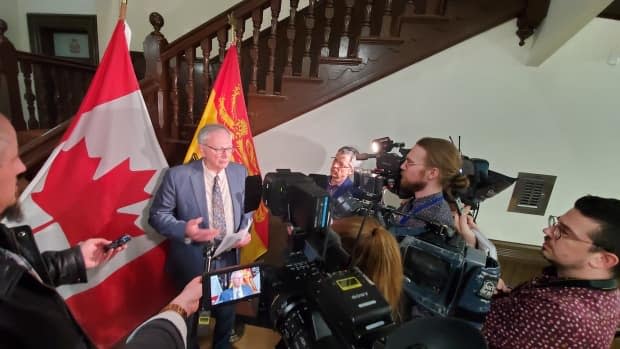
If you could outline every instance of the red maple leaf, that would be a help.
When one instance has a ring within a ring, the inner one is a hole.
[[[144,191],[145,186],[149,182],[156,171],[152,170],[132,171],[129,167],[129,157],[96,180],[92,178],[102,158],[89,157],[84,139],[67,151],[61,151],[50,166],[44,186],[40,192],[32,194],[32,200],[53,218],[53,222],[44,224],[48,225],[57,221],[68,239],[70,246],[93,237],[102,237],[112,240],[123,234],[138,235],[145,233],[135,223],[137,214],[119,213],[118,209],[150,198],[151,194]]]

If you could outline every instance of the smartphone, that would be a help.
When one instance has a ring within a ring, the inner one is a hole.
[[[115,240],[111,243],[104,246],[104,250],[107,252],[108,250],[117,248],[125,244],[131,240],[132,238],[130,235],[126,234],[122,235],[122,236]]]

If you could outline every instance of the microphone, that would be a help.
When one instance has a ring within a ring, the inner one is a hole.
[[[377,156],[377,154],[361,153],[360,153],[356,155],[356,160],[367,160],[372,158],[376,158]]]

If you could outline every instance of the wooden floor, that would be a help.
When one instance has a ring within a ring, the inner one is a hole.
[[[280,339],[280,337],[278,333],[272,330],[264,328],[249,325],[245,325],[243,336],[237,341],[232,344],[232,347],[236,349],[273,349]],[[212,326],[209,332],[206,336],[199,336],[200,349],[210,349],[212,346],[212,339],[210,335],[212,332]]]

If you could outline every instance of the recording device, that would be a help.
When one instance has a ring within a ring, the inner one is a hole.
[[[382,196],[383,189],[386,188],[400,197],[405,198],[411,197],[411,193],[408,193],[400,188],[401,176],[401,172],[400,167],[410,149],[405,147],[405,143],[397,142],[392,141],[389,137],[383,137],[371,141],[371,148],[374,153],[361,153],[356,156],[356,160],[367,160],[372,158],[376,159],[375,168],[369,171],[359,170],[354,173],[354,183],[362,192],[366,193],[364,199],[374,201],[379,201]],[[392,152],[393,148],[397,148],[397,152]]]
[[[104,246],[104,251],[109,251],[109,250],[117,248],[124,245],[132,239],[131,235],[125,234],[124,234],[112,242]]]
[[[461,173],[468,177],[470,183],[469,187],[463,190],[453,192],[454,196],[460,198],[463,204],[470,206],[473,211],[477,210],[481,202],[492,197],[511,186],[516,180],[516,179],[491,170],[489,168],[489,161],[477,158],[470,158],[466,156],[462,156],[462,163]]]
[[[405,283],[403,289],[404,293],[420,307],[435,316],[451,316],[461,318],[479,324],[483,322],[486,315],[490,309],[491,298],[499,280],[500,270],[498,262],[483,251],[467,246],[462,238],[458,235],[448,238],[429,230],[418,236],[406,236],[400,242],[401,253],[403,260]]]
[[[234,303],[259,297],[261,293],[261,284],[262,264],[248,264],[250,265],[236,266],[205,273],[203,277],[203,295],[208,295],[203,300],[203,309],[211,309],[222,305]]]
[[[281,217],[293,225],[292,243],[283,267],[269,269],[265,275],[260,309],[269,314],[270,324],[281,333],[284,346],[295,348],[370,348],[375,341],[390,332],[395,325],[391,317],[391,308],[370,280],[357,267],[347,268],[340,257],[344,252],[338,243],[330,244],[327,229],[330,216],[328,193],[309,177],[289,170],[278,170],[265,176],[264,187],[264,199],[272,214]],[[320,258],[310,261],[303,249],[308,246],[322,252]],[[332,271],[327,268],[338,264],[339,269]]]

